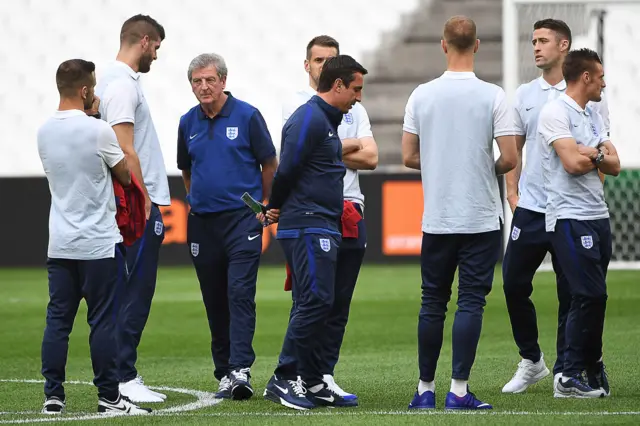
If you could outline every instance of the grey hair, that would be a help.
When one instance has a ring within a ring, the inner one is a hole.
[[[190,82],[191,80],[193,71],[211,66],[215,67],[218,75],[221,79],[226,78],[228,70],[225,62],[223,57],[217,54],[211,53],[204,53],[197,56],[193,59],[189,65],[188,70],[188,78]]]

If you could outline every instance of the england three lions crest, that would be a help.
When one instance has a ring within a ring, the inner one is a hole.
[[[227,127],[226,130],[226,135],[229,140],[233,140],[237,138],[238,136],[238,127]]]
[[[352,113],[349,112],[349,113],[344,114],[344,119],[345,123],[350,125],[354,122]]]
[[[331,246],[330,239],[324,238],[320,238],[319,241],[321,249],[325,252],[329,252],[331,248]]]
[[[191,253],[193,257],[197,257],[199,253],[199,243],[191,243],[190,247],[191,249]]]
[[[591,235],[586,235],[588,236],[581,236],[581,241],[582,245],[585,249],[589,249],[593,247],[593,239]]]

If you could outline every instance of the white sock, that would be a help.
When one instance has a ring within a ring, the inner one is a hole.
[[[320,390],[324,388],[325,384],[323,383],[321,384],[319,384],[308,389],[313,393],[316,393],[320,391]]]
[[[451,392],[455,394],[456,396],[460,397],[464,397],[467,393],[468,380],[462,380],[452,379],[451,386]]]
[[[435,381],[427,382],[420,380],[418,386],[418,394],[421,395],[425,392],[428,391],[435,392]]]

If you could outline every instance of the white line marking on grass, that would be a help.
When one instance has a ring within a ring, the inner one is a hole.
[[[215,405],[221,402],[221,399],[217,399],[213,393],[190,389],[159,386],[160,387],[148,386],[152,389],[154,389],[191,395],[197,398],[195,402],[154,410],[150,415],[155,415],[159,416],[166,415],[175,415]],[[28,419],[0,420],[0,424],[44,423],[45,422],[72,421],[108,419],[114,417],[112,415],[97,414],[84,414],[72,416],[64,415],[55,415],[55,418],[50,415],[42,415]],[[0,382],[11,383],[44,383],[44,380],[24,379],[0,379]],[[3,415],[35,415],[40,412],[25,411],[20,412],[0,412]],[[93,387],[93,383],[81,381],[67,381],[66,384],[88,385]]]

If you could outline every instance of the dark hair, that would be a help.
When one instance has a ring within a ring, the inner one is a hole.
[[[555,19],[547,18],[538,21],[534,23],[534,30],[543,29],[543,28],[548,29],[553,31],[560,36],[560,39],[567,39],[569,43],[568,47],[570,50],[572,43],[572,35],[571,31],[569,27],[564,21]]]
[[[327,93],[332,87],[334,82],[339,78],[347,88],[355,78],[354,73],[360,73],[365,75],[369,72],[349,55],[338,55],[338,56],[327,59],[323,66],[319,79],[317,91],[320,93]]]
[[[570,51],[564,61],[562,69],[564,78],[566,82],[574,82],[578,80],[585,71],[591,72],[594,71],[595,63],[602,63],[596,51],[586,48]]]
[[[95,63],[79,59],[72,59],[61,63],[56,72],[56,82],[59,94],[63,96],[74,96],[79,88],[86,86],[88,87],[94,84],[92,74],[95,70]]]
[[[444,39],[448,45],[459,51],[466,51],[472,48],[475,44],[477,39],[476,32],[476,23],[471,19],[464,16],[452,16],[445,24],[443,34]]]
[[[340,52],[339,47],[339,43],[333,38],[327,35],[321,35],[313,38],[307,45],[306,52],[306,56],[307,60],[311,59],[311,50],[313,46],[319,46],[333,48],[337,49],[337,54],[341,53]]]
[[[153,40],[164,40],[165,36],[165,31],[162,25],[148,15],[144,15],[138,14],[126,20],[122,26],[120,34],[120,40],[121,44],[125,43],[130,45],[135,43],[145,36],[149,36]]]

